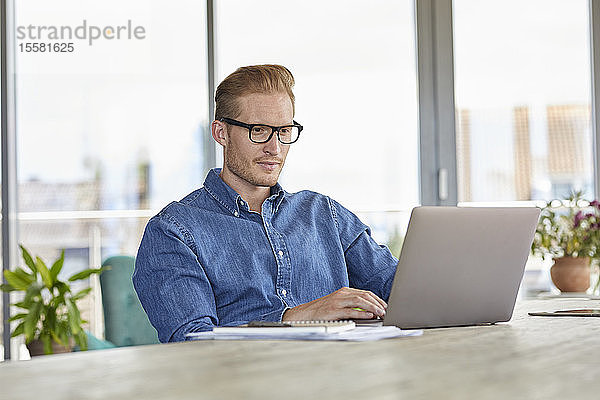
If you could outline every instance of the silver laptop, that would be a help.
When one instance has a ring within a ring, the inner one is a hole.
[[[394,280],[383,325],[395,325],[404,329],[485,324],[510,320],[540,212],[538,208],[505,208],[417,207],[413,209]]]

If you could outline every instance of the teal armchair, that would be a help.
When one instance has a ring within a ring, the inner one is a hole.
[[[102,266],[111,268],[104,271],[100,276],[100,280],[105,323],[105,339],[118,347],[159,343],[156,331],[150,323],[133,287],[132,278],[135,262],[135,258],[128,256],[114,256],[105,260]]]

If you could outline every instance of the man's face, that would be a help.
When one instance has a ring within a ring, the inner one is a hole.
[[[289,145],[280,144],[275,133],[268,142],[259,144],[251,142],[248,135],[248,129],[227,124],[227,142],[224,148],[224,168],[241,180],[254,186],[269,187],[274,186],[277,182],[289,150]],[[242,112],[235,120],[250,124],[264,124],[274,126],[279,126],[291,124],[293,119],[293,110],[290,98],[286,93],[254,93],[242,97],[238,99]]]

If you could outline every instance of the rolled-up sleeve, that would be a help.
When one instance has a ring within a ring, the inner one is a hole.
[[[380,245],[372,238],[370,229],[354,214],[333,200],[329,199],[332,212],[340,237],[341,244],[343,248],[346,262],[350,287],[371,291],[384,300],[388,300],[398,261],[391,253],[387,246]]]
[[[196,256],[194,239],[190,233],[169,214],[162,212],[150,220],[147,225],[137,255],[133,280],[134,286],[142,305],[155,329],[161,342],[186,340],[186,333],[209,330],[218,323],[215,299],[212,287],[203,267]]]

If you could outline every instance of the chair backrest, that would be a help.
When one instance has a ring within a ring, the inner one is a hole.
[[[102,265],[111,268],[101,273],[100,278],[105,324],[105,338],[117,346],[127,346],[159,343],[156,330],[151,325],[133,287],[132,276],[134,270],[135,258],[128,256],[116,256],[106,259]]]

